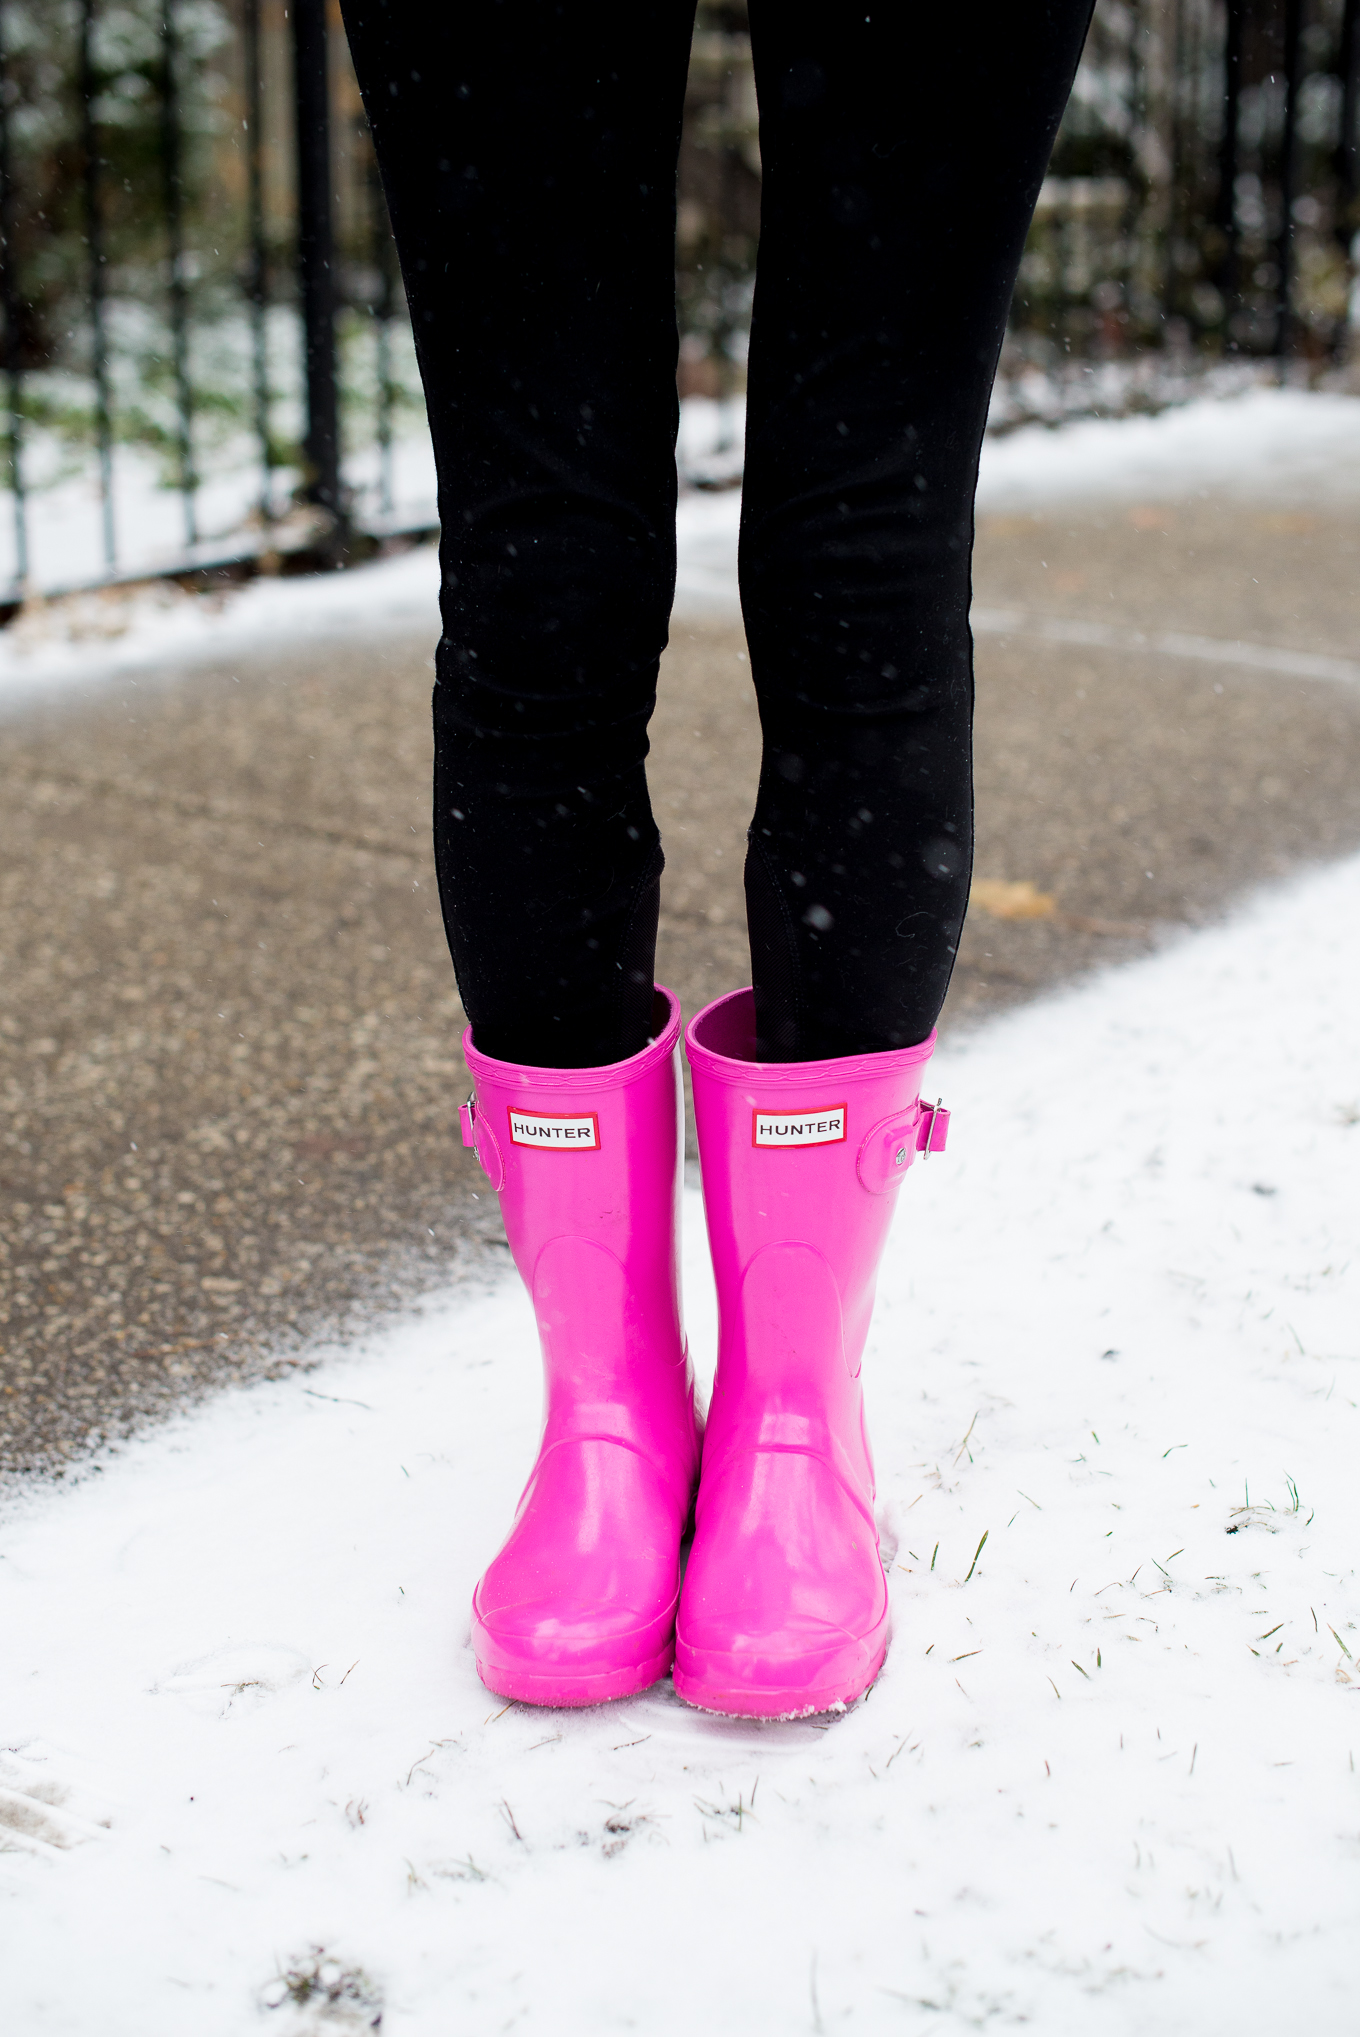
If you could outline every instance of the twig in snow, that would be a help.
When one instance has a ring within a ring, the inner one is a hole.
[[[988,1538],[990,1530],[986,1530],[983,1534],[976,1551],[968,1573],[963,1581],[965,1585],[970,1581],[976,1567],[983,1548]]]
[[[742,1831],[744,1816],[753,1814],[754,1791],[752,1803],[748,1804],[740,1794],[735,1805],[720,1805],[709,1803],[696,1797],[693,1802],[704,1820],[711,1818],[734,1824],[738,1832]]]
[[[453,1743],[447,1738],[429,1743],[426,1752],[413,1763],[408,1773],[405,1786],[409,1787],[412,1777],[423,1765],[436,1750]]]
[[[486,1881],[491,1878],[487,1872],[479,1868],[469,1853],[464,1860],[433,1867],[430,1871],[440,1879]]]
[[[967,1445],[976,1423],[980,1411],[976,1411],[955,1455],[954,1463],[957,1464],[967,1449]],[[973,1462],[970,1454],[970,1462]]]
[[[518,1828],[512,1811],[507,1800],[502,1799],[502,1807],[514,1838],[522,1844],[526,1844]]]

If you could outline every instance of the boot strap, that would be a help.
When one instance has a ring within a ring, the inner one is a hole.
[[[857,1157],[857,1174],[862,1186],[872,1194],[888,1193],[903,1178],[919,1152],[926,1157],[946,1149],[950,1114],[938,1099],[932,1106],[917,1100],[906,1110],[878,1122],[863,1139]]]
[[[487,1119],[477,1110],[475,1092],[458,1108],[463,1146],[474,1150],[492,1188],[499,1192],[505,1181],[504,1161],[498,1143]]]

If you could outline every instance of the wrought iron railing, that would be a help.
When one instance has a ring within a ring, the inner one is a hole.
[[[434,522],[433,484],[412,345],[386,215],[334,0],[0,0],[0,379],[8,471],[0,518],[0,614],[27,593],[148,575],[339,563]],[[1007,372],[1060,381],[1070,364],[1258,359],[1317,371],[1355,351],[1360,230],[1360,0],[1102,0],[1032,232],[1012,313]],[[739,391],[758,222],[759,159],[744,0],[701,0],[681,168],[677,264],[682,322],[682,388],[720,397]],[[967,121],[967,78],[956,80],[961,124]]]
[[[0,599],[176,569],[203,570],[252,558],[283,565],[359,558],[400,527],[428,528],[434,520],[432,481],[424,468],[397,486],[398,417],[419,418],[420,395],[386,214],[337,17],[322,0],[0,0],[0,304],[9,501],[9,559],[0,563]],[[169,496],[178,500],[177,529],[164,515]]]

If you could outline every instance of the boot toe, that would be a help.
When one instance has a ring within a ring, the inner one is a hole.
[[[759,1452],[734,1463],[705,1495],[678,1616],[675,1685],[678,1695],[701,1708],[738,1716],[793,1717],[843,1707],[861,1695],[877,1674],[887,1651],[888,1590],[873,1531],[832,1473],[814,1457]]]
[[[553,1596],[490,1609],[483,1605],[479,1591],[473,1602],[472,1643],[479,1677],[490,1690],[502,1696],[536,1704],[566,1706],[592,1704],[646,1689],[668,1671],[673,1658],[676,1593],[659,1610],[588,1602],[566,1605]]]
[[[862,1637],[831,1629],[796,1629],[739,1638],[727,1646],[704,1646],[682,1634],[677,1638],[674,1673],[675,1692],[694,1707],[730,1716],[788,1719],[847,1708],[873,1683],[885,1658],[887,1643],[887,1613],[871,1633]]]
[[[635,1452],[593,1439],[574,1448],[552,1450],[540,1464],[510,1536],[478,1585],[473,1600],[472,1639],[478,1674],[499,1695],[547,1705],[590,1704],[647,1688],[671,1667],[679,1586],[679,1544],[682,1519],[660,1479]]]

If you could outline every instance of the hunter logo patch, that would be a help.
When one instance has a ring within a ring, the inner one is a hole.
[[[598,1119],[595,1113],[574,1116],[525,1112],[508,1107],[511,1143],[521,1146],[549,1148],[559,1150],[600,1150]]]
[[[842,1142],[846,1137],[846,1105],[838,1104],[809,1112],[789,1113],[756,1109],[753,1113],[753,1145],[757,1147],[782,1148],[788,1149]]]

